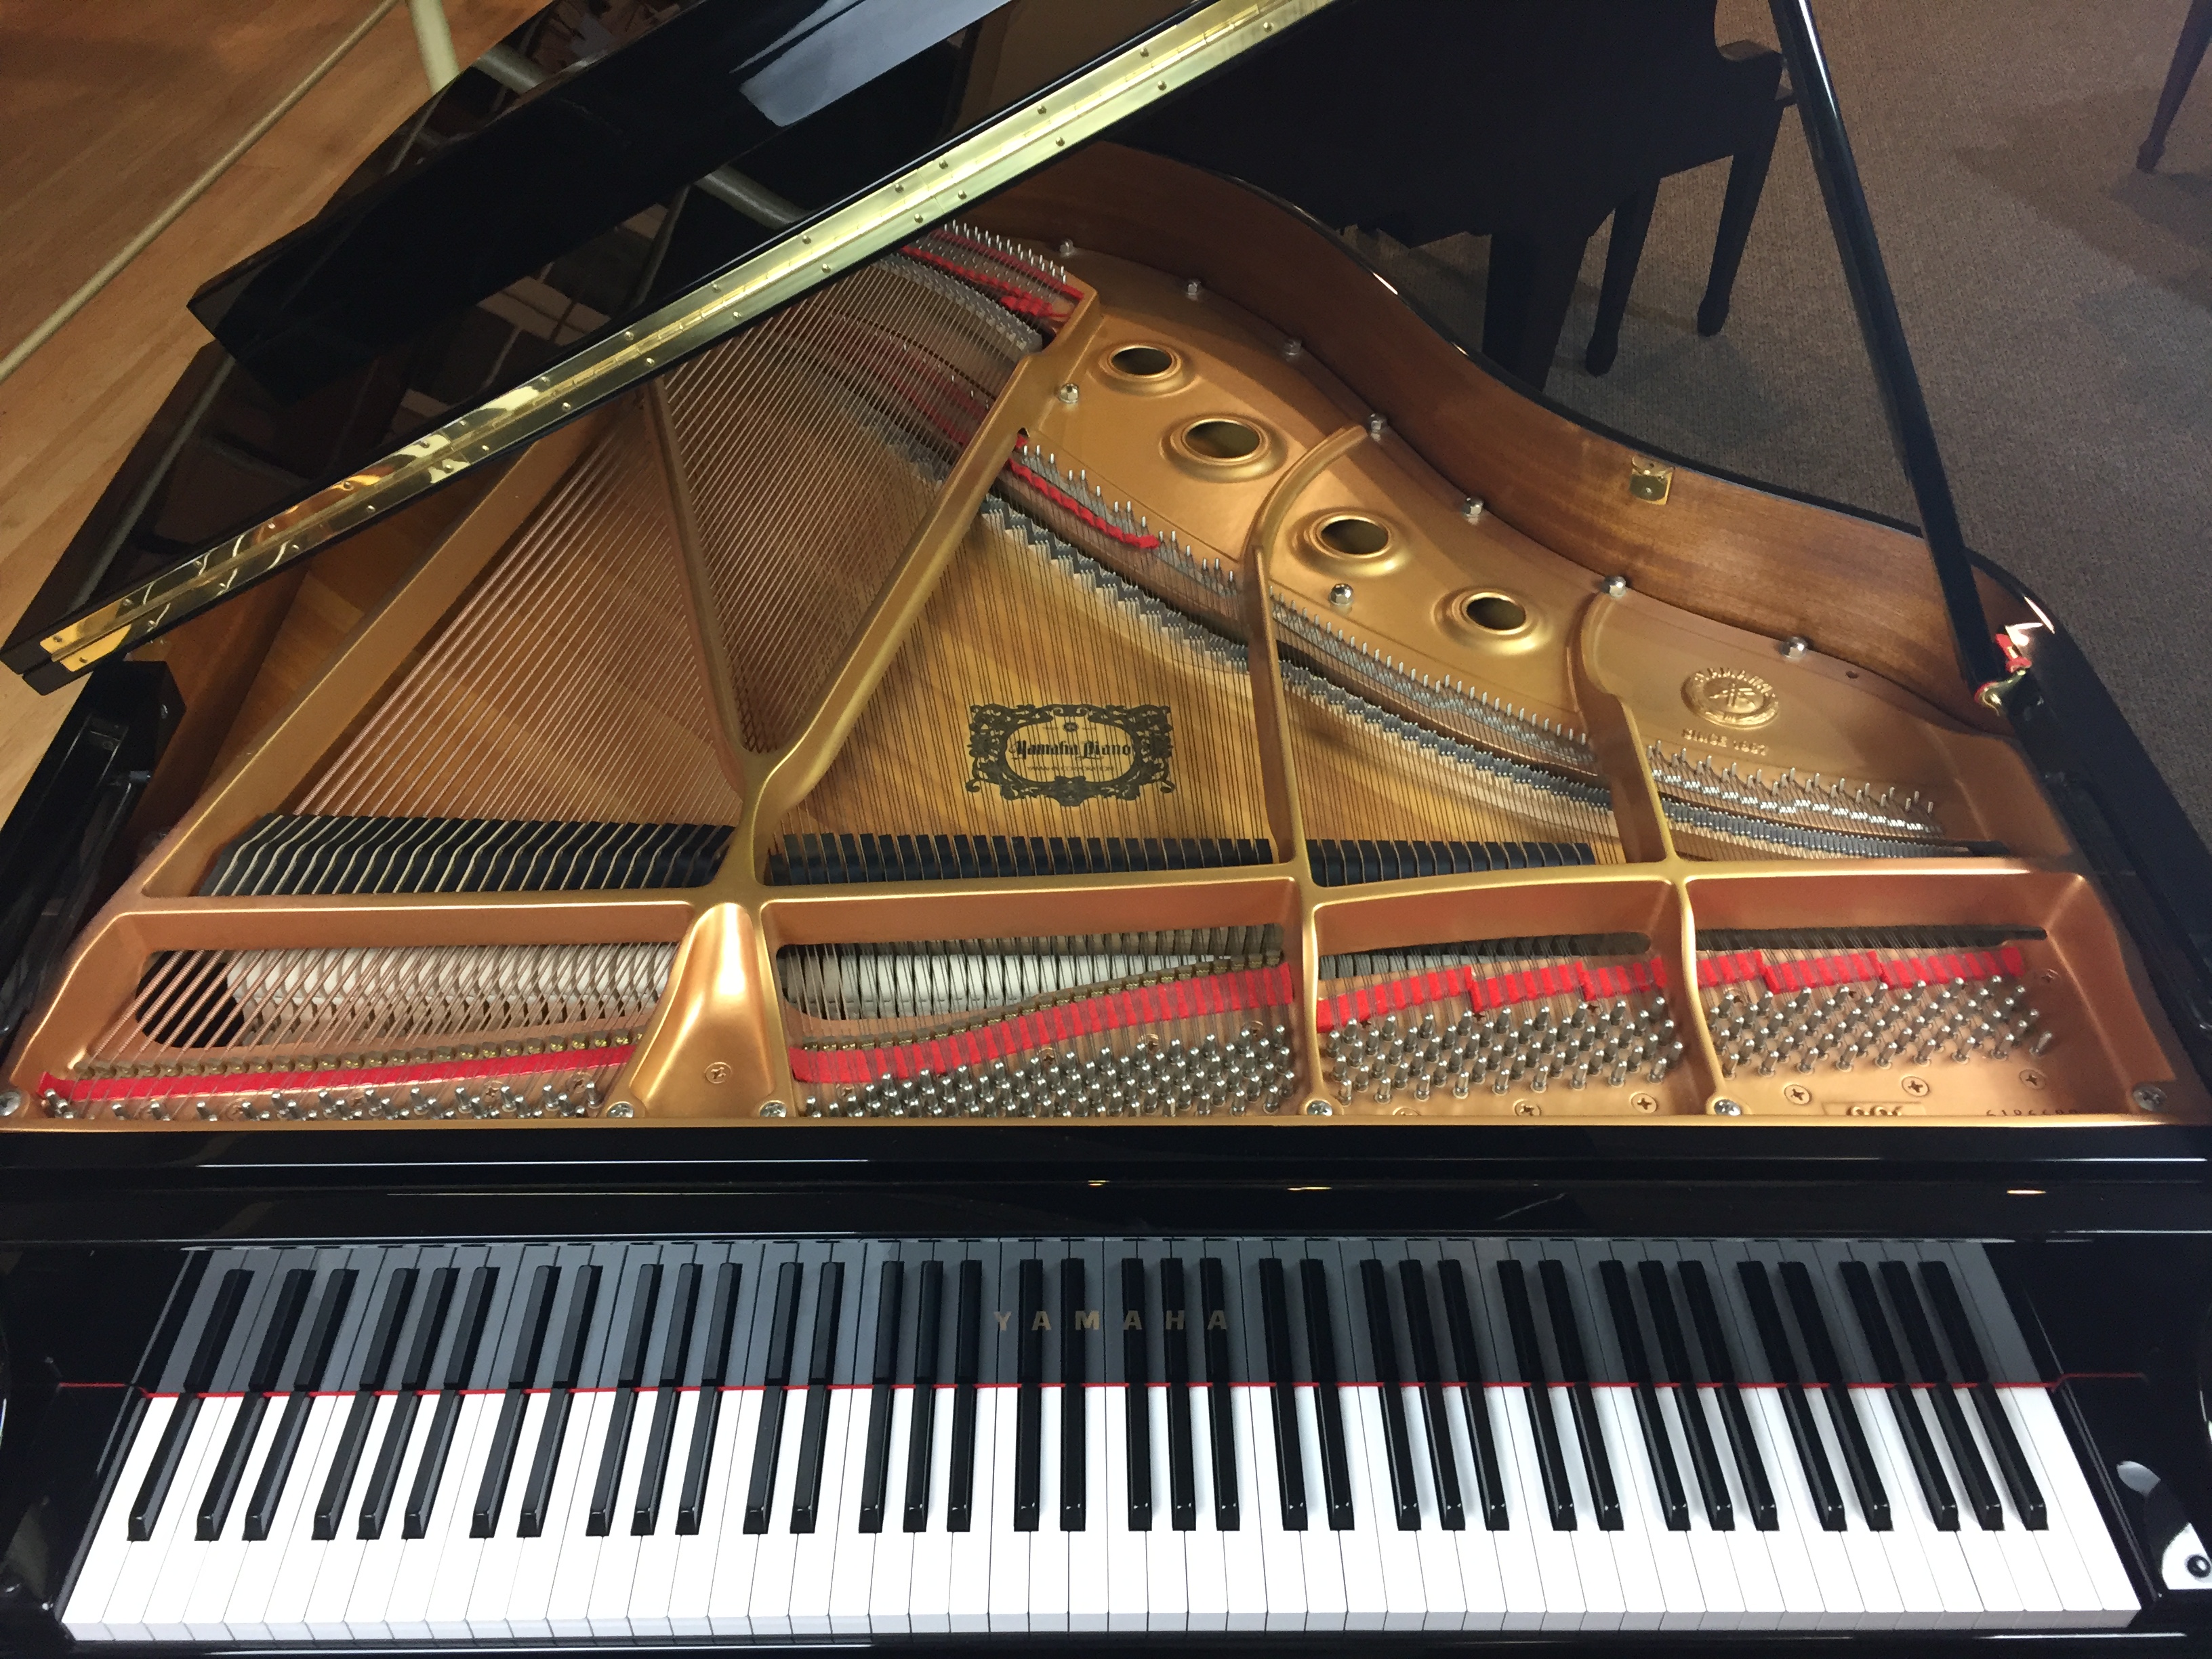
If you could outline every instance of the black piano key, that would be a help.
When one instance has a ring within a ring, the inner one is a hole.
[[[1420,1392],[1425,1442],[1437,1498],[1440,1527],[1447,1530],[1465,1529],[1464,1505],[1443,1393],[1443,1376],[1422,1262],[1410,1257],[1400,1261],[1399,1273],[1416,1379]]]
[[[908,1532],[926,1532],[935,1432],[935,1413],[941,1334],[944,1263],[932,1259],[921,1264],[917,1293],[908,1453],[902,1527]]]
[[[982,1263],[972,1259],[961,1262],[955,1333],[953,1416],[948,1481],[947,1530],[966,1531],[970,1529],[976,1440],[976,1389],[979,1378],[982,1310]]]
[[[550,1320],[559,1270],[550,1263],[537,1267],[526,1295],[509,1378],[472,1510],[471,1536],[484,1538],[494,1536],[509,1480],[530,1389],[533,1387]]]
[[[1389,1304],[1387,1274],[1381,1262],[1370,1255],[1359,1264],[1375,1378],[1380,1395],[1395,1521],[1400,1530],[1419,1530],[1420,1522],[1419,1498],[1413,1463],[1413,1448],[1404,1407],[1404,1380]]]
[[[336,1538],[373,1420],[377,1400],[394,1362],[417,1279],[417,1270],[410,1266],[396,1271],[387,1283],[363,1357],[363,1364],[325,1482],[319,1498],[313,1525],[313,1537],[324,1542]]]
[[[1910,1384],[1869,1268],[1860,1261],[1845,1261],[1839,1264],[1839,1272],[1879,1379],[1884,1382],[1892,1413],[1934,1522],[1940,1530],[1956,1530],[1960,1523],[1956,1502],[1924,1420],[1912,1401]]]
[[[1357,1525],[1349,1469],[1349,1445],[1343,1420],[1341,1395],[1342,1374],[1339,1364],[1331,1291],[1324,1262],[1309,1257],[1300,1262],[1301,1285],[1306,1322],[1307,1348],[1319,1424],[1324,1492],[1332,1530],[1351,1530]]]
[[[1308,1512],[1301,1438],[1297,1426],[1295,1397],[1296,1381],[1282,1261],[1270,1254],[1257,1263],[1262,1304],[1262,1321],[1269,1382],[1274,1446],[1284,1527],[1287,1530],[1306,1530]]]
[[[1933,1407],[1979,1526],[1987,1530],[2002,1529],[2002,1503],[1950,1384],[1941,1352],[1906,1264],[1890,1260],[1881,1264],[1882,1281],[1899,1319],[1918,1378],[1930,1386],[1923,1391]]]
[[[228,1269],[216,1288],[179,1393],[128,1517],[127,1534],[133,1542],[150,1540],[204,1399],[227,1346],[253,1274],[248,1268]]]
[[[1196,1516],[1194,1433],[1190,1411],[1190,1381],[1188,1287],[1182,1260],[1170,1256],[1161,1261],[1162,1352],[1167,1407],[1170,1526],[1175,1531],[1195,1530]]]
[[[572,1284],[562,1325],[545,1413],[518,1517],[517,1536],[535,1538],[542,1534],[577,1384],[591,1331],[591,1318],[597,1302],[602,1269],[597,1263],[581,1267]]]
[[[1624,1367],[1636,1400],[1641,1431],[1657,1488],[1662,1510],[1669,1530],[1686,1530],[1690,1527],[1687,1502],[1638,1321],[1625,1267],[1617,1260],[1607,1259],[1598,1266]]]
[[[196,1517],[195,1536],[203,1541],[219,1539],[242,1480],[271,1392],[275,1389],[315,1276],[313,1268],[299,1267],[288,1271],[279,1285],[252,1372]]]
[[[662,1364],[637,1486],[631,1527],[633,1535],[650,1536],[657,1528],[684,1373],[687,1370],[698,1296],[703,1276],[702,1267],[695,1261],[678,1267],[674,1297],[662,1342]]]
[[[639,1388],[642,1381],[659,1300],[663,1264],[653,1261],[640,1264],[635,1275],[617,1376],[586,1520],[586,1535],[605,1537],[611,1533],[621,1474],[625,1461]]]
[[[1846,1529],[1847,1514],[1808,1400],[1763,1261],[1745,1259],[1737,1264],[1763,1350],[1778,1388],[1802,1470],[1823,1529],[1835,1531]]]
[[[1461,1261],[1448,1259],[1439,1264],[1439,1287],[1443,1301],[1447,1328],[1470,1436],[1480,1505],[1486,1530],[1510,1530],[1510,1517],[1487,1407],[1468,1289]]]
[[[359,1517],[358,1536],[370,1540],[381,1536],[401,1474],[401,1467],[424,1389],[428,1386],[437,1345],[448,1316],[459,1274],[459,1268],[447,1265],[432,1272],[393,1404],[393,1409],[367,1486]]]
[[[1087,1523],[1087,1352],[1083,1339],[1086,1273],[1084,1260],[1068,1256],[1061,1264],[1060,1397],[1061,1411],[1060,1526],[1063,1531],[1085,1530]]]
[[[441,1481],[462,1401],[471,1383],[498,1277],[497,1269],[486,1264],[474,1269],[449,1358],[447,1375],[403,1519],[403,1539],[425,1537]]]
[[[1624,1527],[1616,1485],[1596,1409],[1570,1283],[1563,1264],[1554,1258],[1544,1258],[1538,1266],[1565,1382],[1568,1383],[1570,1402],[1592,1501],[1600,1530],[1620,1530]]]
[[[1550,1380],[1543,1359],[1521,1262],[1509,1258],[1498,1261],[1497,1271],[1515,1352],[1516,1366],[1537,1449],[1540,1473],[1552,1526],[1558,1530],[1577,1530],[1577,1518],[1550,1396]]]
[[[1920,1275],[1936,1306],[1952,1352],[1964,1380],[1972,1386],[1973,1398],[2001,1474],[2027,1530],[2044,1530],[2048,1525],[2045,1501],[1991,1381],[1981,1349],[1947,1263],[1923,1260]]]
[[[769,1526],[796,1333],[803,1269],[799,1262],[788,1261],[780,1265],[769,1330],[769,1346],[763,1384],[762,1407],[749,1484],[744,1530],[749,1534],[765,1534]]]
[[[1231,1368],[1225,1270],[1219,1257],[1202,1257],[1200,1265],[1212,1476],[1217,1528],[1224,1531],[1241,1529],[1241,1508],[1231,1389],[1235,1381]]]
[[[1029,1257],[1019,1263],[1016,1303],[1018,1377],[1012,1525],[1017,1531],[1036,1531],[1038,1526],[1042,1476],[1042,1400],[1044,1329],[1049,1320],[1044,1304],[1042,1261]]]
[[[807,1388],[794,1485],[791,1531],[811,1534],[817,1526],[826,1443],[827,1419],[843,1303],[844,1263],[834,1260],[824,1264],[819,1272],[816,1314],[810,1346]]]
[[[1688,1260],[1679,1264],[1679,1272],[1698,1335],[1707,1377],[1714,1383],[1754,1529],[1771,1531],[1779,1528],[1777,1507],[1753,1432],[1712,1291],[1703,1263]]]
[[[1153,1503],[1148,1396],[1151,1381],[1146,1328],[1146,1301],[1143,1261],[1138,1257],[1127,1257],[1121,1261],[1123,1358],[1128,1527],[1134,1531],[1148,1531],[1152,1528]]]
[[[1674,1386],[1680,1418],[1687,1431],[1691,1458],[1710,1524],[1717,1531],[1734,1530],[1734,1507],[1689,1359],[1682,1329],[1663,1263],[1648,1259],[1639,1263],[1639,1273],[1657,1341],[1666,1380]]]
[[[897,1352],[903,1279],[902,1261],[893,1259],[883,1261],[878,1276],[877,1318],[858,1527],[865,1534],[882,1531],[888,1478],[888,1464],[896,1380]]]
[[[1823,1313],[1808,1267],[1801,1261],[1784,1261],[1780,1270],[1811,1367],[1824,1386],[1828,1408],[1850,1479],[1870,1529],[1880,1531],[1892,1528],[1889,1504]]]
[[[289,1479],[316,1391],[322,1387],[358,1275],[354,1268],[333,1271],[326,1283],[295,1376],[291,1390],[251,1499],[242,1531],[248,1541],[265,1540]]]
[[[741,1264],[726,1261],[718,1265],[709,1304],[710,1311],[692,1437],[678,1502],[676,1531],[679,1535],[695,1535],[700,1531],[714,1440],[727,1376],[742,1273]]]

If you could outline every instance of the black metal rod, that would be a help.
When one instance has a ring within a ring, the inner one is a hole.
[[[2005,678],[2008,671],[1994,642],[1920,383],[1908,346],[1808,0],[1770,0],[1812,160],[1894,443],[1919,510],[1923,532],[1950,618],[1961,672],[1970,685],[1978,687]]]

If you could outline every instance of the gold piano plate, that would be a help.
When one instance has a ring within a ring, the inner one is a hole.
[[[65,1132],[549,1125],[1172,1122],[1278,1127],[1449,1120],[1692,1124],[2195,1121],[2209,1106],[2020,750],[1951,672],[1941,606],[1918,543],[1897,532],[1630,453],[1515,392],[1437,338],[1326,236],[1236,185],[1101,144],[530,446],[296,686],[275,648],[252,708],[273,708],[95,919],[9,1060],[7,1127]],[[364,560],[421,506],[362,533]]]

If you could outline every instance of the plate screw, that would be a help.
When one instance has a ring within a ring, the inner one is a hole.
[[[2039,1090],[2045,1086],[2045,1079],[2044,1074],[2035,1068],[2030,1067],[2023,1070],[2021,1074],[2021,1081],[2026,1087]]]
[[[2130,1097],[2138,1109],[2148,1113],[2154,1113],[2162,1109],[2166,1103],[2163,1091],[2151,1085],[2138,1085],[2130,1092]]]
[[[1900,1086],[1905,1093],[1915,1098],[1925,1098],[1931,1091],[1931,1087],[1925,1080],[1917,1076],[1908,1075],[1900,1079]]]
[[[607,1107],[605,1115],[610,1117],[627,1119],[635,1116],[635,1108],[629,1102],[618,1101]]]
[[[1190,279],[1186,282],[1183,290],[1187,300],[1196,301],[1201,297],[1203,290],[1201,283],[1196,279]]]
[[[1513,1102],[1513,1110],[1516,1115],[1522,1117],[1533,1117],[1540,1115],[1540,1109],[1534,1101],[1525,1099],[1519,1099]]]
[[[1734,1099],[1723,1097],[1712,1101],[1711,1109],[1715,1115],[1734,1118],[1743,1115],[1743,1109],[1741,1103]]]
[[[10,1088],[0,1089],[0,1117],[14,1116],[21,1112],[25,1103],[24,1096],[20,1090]]]
[[[1811,1090],[1801,1084],[1791,1084],[1785,1086],[1783,1091],[1784,1098],[1791,1104],[1801,1106],[1811,1104],[1813,1098]]]
[[[1786,660],[1796,661],[1803,658],[1810,649],[1810,641],[1802,635],[1791,635],[1780,641],[1778,647],[1781,654]]]
[[[1658,1109],[1659,1102],[1656,1097],[1647,1092],[1639,1092],[1631,1097],[1631,1105],[1639,1112],[1654,1113]]]
[[[1614,574],[1605,577],[1600,584],[1601,589],[1608,598],[1620,598],[1630,590],[1630,580],[1626,575]]]
[[[1073,406],[1079,402],[1080,394],[1079,388],[1073,382],[1063,384],[1058,390],[1058,398],[1064,405]]]
[[[1366,428],[1370,440],[1380,442],[1387,428],[1386,418],[1379,413],[1370,413],[1366,418]]]
[[[758,1109],[758,1115],[764,1118],[781,1119],[787,1115],[787,1109],[784,1103],[779,1100],[770,1100],[763,1103]]]
[[[1480,497],[1469,496],[1463,499],[1460,507],[1461,517],[1471,524],[1480,522],[1486,511],[1486,503]]]
[[[731,1066],[726,1062],[718,1060],[709,1064],[705,1069],[704,1074],[705,1079],[709,1085],[718,1085],[726,1080],[731,1072]]]
[[[1349,611],[1353,602],[1354,590],[1351,584],[1340,582],[1333,586],[1329,592],[1329,600],[1333,606],[1340,611]]]
[[[1285,362],[1296,362],[1303,354],[1304,349],[1302,340],[1294,337],[1285,340],[1280,349],[1280,354]]]
[[[1063,240],[1059,246],[1058,252],[1060,258],[1066,259],[1074,257],[1078,252],[1077,246],[1072,240]]]
[[[1332,1104],[1325,1100],[1316,1098],[1309,1101],[1304,1109],[1307,1115],[1322,1117],[1332,1115],[1334,1109]]]

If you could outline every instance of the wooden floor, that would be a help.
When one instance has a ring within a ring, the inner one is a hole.
[[[14,347],[295,86],[375,8],[374,0],[0,0],[0,354]],[[98,296],[0,387],[0,632],[10,627],[205,334],[184,307],[201,283],[313,215],[351,169],[429,94],[406,9],[403,3]],[[70,703],[69,691],[42,698],[0,670],[0,815],[9,810]],[[466,64],[540,8],[543,0],[445,0],[458,56]]]

